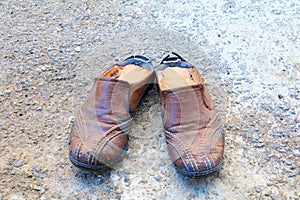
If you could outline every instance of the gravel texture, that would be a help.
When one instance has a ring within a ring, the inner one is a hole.
[[[296,199],[300,197],[300,1],[287,0],[275,1],[248,0],[242,1],[213,0],[195,1],[157,1],[153,0],[135,1],[114,1],[78,0],[72,1],[20,0],[0,1],[0,113],[0,159],[0,199]],[[219,172],[200,179],[190,179],[176,173],[167,152],[160,114],[161,109],[157,92],[154,87],[143,100],[134,119],[134,125],[130,139],[128,155],[114,170],[98,173],[86,172],[73,167],[68,158],[69,128],[73,122],[76,111],[85,99],[92,86],[94,78],[113,64],[133,54],[140,54],[150,57],[155,66],[171,51],[177,52],[197,67],[206,80],[217,108],[223,115],[226,134],[226,146],[224,164]]]

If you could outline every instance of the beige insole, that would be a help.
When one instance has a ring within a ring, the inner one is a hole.
[[[200,83],[200,77],[196,70],[193,68],[187,68],[173,67],[170,67],[158,72],[158,82],[161,89],[163,90],[175,88],[182,87],[190,85],[195,85],[199,83]]]
[[[137,65],[129,64],[130,65],[122,66],[116,66],[111,69],[111,70],[104,74],[104,76],[109,77],[111,77],[126,81],[130,83],[138,82],[143,80],[144,79],[149,75],[149,71],[146,69]]]

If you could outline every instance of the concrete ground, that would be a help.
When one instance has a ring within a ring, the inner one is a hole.
[[[275,1],[248,0],[242,1],[217,0],[157,1],[152,0],[136,1],[107,1],[85,0],[66,1],[26,0],[5,0],[0,2],[0,113],[0,159],[0,199],[267,199],[300,199],[300,2],[295,0]],[[130,139],[128,155],[115,169],[101,173],[86,172],[73,167],[68,158],[69,128],[73,122],[76,111],[85,99],[92,86],[94,78],[113,64],[133,54],[141,54],[149,57],[155,66],[171,51],[175,51],[196,66],[206,80],[217,109],[222,113],[226,134],[226,146],[224,162],[219,172],[199,179],[190,179],[176,173],[167,152],[160,114],[161,110],[158,94],[154,87],[143,100],[134,119],[134,125]]]

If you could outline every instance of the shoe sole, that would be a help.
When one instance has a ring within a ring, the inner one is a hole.
[[[113,165],[114,165],[120,161],[126,156],[128,148],[128,141],[123,149],[122,153],[116,159],[110,163],[107,163],[107,165],[103,164],[99,165],[90,165],[86,163],[82,162],[81,162],[76,159],[71,155],[70,154],[69,158],[72,164],[81,169],[88,171],[104,171],[113,167]]]
[[[190,178],[198,178],[209,175],[210,174],[219,170],[223,162],[222,160],[218,165],[210,169],[204,171],[198,172],[190,172],[182,169],[176,166],[175,167],[175,168],[177,172]]]

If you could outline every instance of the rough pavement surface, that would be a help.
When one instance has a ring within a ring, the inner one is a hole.
[[[242,1],[217,0],[192,1],[157,1],[153,0],[135,1],[107,1],[85,0],[81,1],[11,0],[0,1],[0,110],[1,114],[0,123],[0,199],[300,199],[300,30],[300,2],[295,0],[275,1],[248,0]],[[68,158],[68,150],[69,128],[73,122],[76,111],[85,99],[92,86],[95,77],[113,64],[133,54],[140,54],[150,57],[155,65],[170,51],[175,51],[198,67],[207,83],[217,107],[223,115],[226,134],[226,146],[224,164],[219,172],[200,179],[190,179],[176,173],[167,152],[160,115],[160,104],[155,87],[143,100],[135,118],[127,157],[113,170],[100,173],[87,172],[74,168]]]

